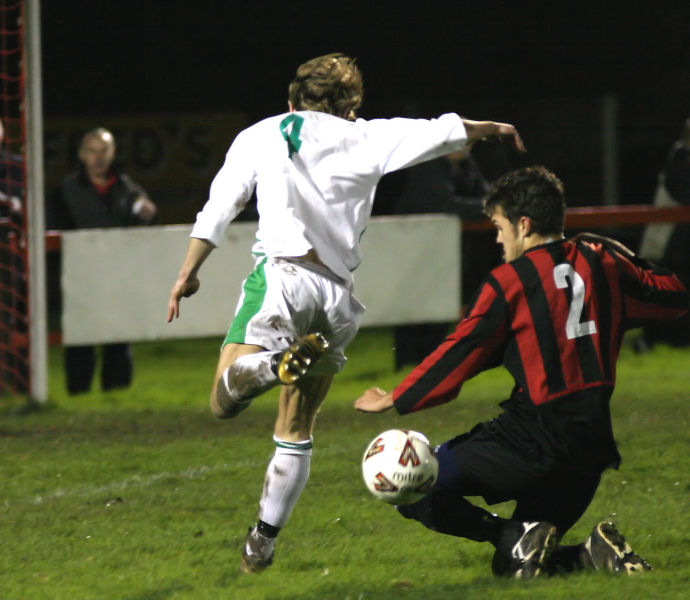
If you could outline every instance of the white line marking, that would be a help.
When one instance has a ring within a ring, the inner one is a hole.
[[[50,492],[25,499],[19,498],[14,501],[6,499],[2,503],[5,507],[24,504],[39,505],[54,500],[78,497],[84,498],[121,492],[132,488],[136,489],[147,488],[162,480],[173,479],[184,479],[193,480],[200,479],[209,474],[230,471],[240,468],[265,469],[270,459],[268,454],[265,460],[243,460],[231,463],[221,463],[214,465],[204,465],[188,468],[178,472],[164,471],[145,476],[135,475],[119,481],[115,481],[101,485],[85,485],[68,488],[58,488]],[[331,446],[319,449],[318,456],[327,456],[346,452],[343,447]]]

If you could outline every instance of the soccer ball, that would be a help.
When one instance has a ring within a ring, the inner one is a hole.
[[[394,429],[383,432],[374,438],[367,447],[362,460],[362,471],[365,484],[371,493],[378,499],[391,504],[407,504],[415,502],[428,493],[436,481],[438,474],[438,462],[432,451],[428,440],[423,434],[413,431]]]

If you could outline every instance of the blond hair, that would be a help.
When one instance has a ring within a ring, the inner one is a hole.
[[[363,85],[361,73],[356,65],[355,60],[341,53],[333,53],[311,59],[298,67],[295,77],[289,86],[289,100],[295,110],[311,110],[323,112],[350,119],[354,119],[356,109],[361,105],[363,96]]]

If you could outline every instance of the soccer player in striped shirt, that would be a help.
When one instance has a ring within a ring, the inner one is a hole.
[[[180,300],[195,293],[199,287],[198,271],[207,256],[221,243],[226,229],[256,191],[259,217],[256,245],[252,248],[257,268],[245,280],[235,316],[221,350],[210,400],[213,415],[222,418],[236,417],[256,396],[277,385],[282,385],[273,439],[276,449],[266,473],[257,525],[250,530],[243,549],[241,568],[245,571],[260,571],[272,563],[277,534],[286,523],[309,477],[314,417],[328,390],[333,376],[344,367],[345,349],[356,333],[365,309],[354,296],[352,273],[361,262],[359,243],[370,218],[376,185],[384,174],[459,150],[485,136],[501,138],[523,151],[522,141],[512,124],[470,121],[452,113],[433,119],[355,119],[363,94],[362,77],[353,59],[338,53],[314,58],[300,66],[289,88],[289,112],[267,118],[242,131],[231,144],[225,162],[212,182],[209,199],[197,216],[183,263],[169,296],[167,321],[178,317]]]
[[[516,383],[499,416],[441,445],[435,450],[439,463],[439,479],[432,492],[415,504],[398,507],[399,512],[436,531],[496,545],[492,567],[495,574],[529,578],[544,572],[569,571],[589,567],[634,573],[651,567],[632,550],[612,523],[599,523],[584,544],[558,547],[558,540],[583,514],[593,498],[603,471],[620,463],[611,425],[609,402],[615,386],[616,364],[624,332],[634,326],[678,318],[687,312],[688,294],[676,276],[639,258],[617,241],[587,233],[570,240],[564,237],[565,199],[561,180],[541,166],[512,171],[495,183],[483,204],[497,231],[497,243],[502,245],[505,263],[489,272],[455,331],[391,392],[370,388],[354,404],[362,412],[381,412],[394,407],[401,415],[443,404],[457,397],[463,382],[482,371],[503,364]],[[511,520],[500,518],[467,501],[463,496],[482,496],[490,504],[513,500],[517,501]]]

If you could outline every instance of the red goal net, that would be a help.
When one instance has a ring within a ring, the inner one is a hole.
[[[23,2],[19,0],[0,0],[0,280],[0,393],[25,394],[29,389],[29,345],[28,324],[27,253],[26,184],[24,91],[23,62]]]

